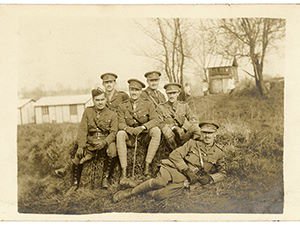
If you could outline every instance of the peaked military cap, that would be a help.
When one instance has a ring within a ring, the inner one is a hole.
[[[130,87],[135,88],[140,90],[144,88],[145,88],[145,84],[142,82],[136,79],[130,79],[128,80],[129,86]]]
[[[100,78],[104,81],[114,81],[119,77],[115,74],[111,73],[105,73],[101,75]]]
[[[179,92],[181,91],[181,86],[182,88],[181,84],[172,82],[173,83],[169,83],[165,85],[164,86],[165,91],[166,89],[166,93]]]
[[[205,132],[212,133],[216,132],[218,130],[219,126],[217,123],[210,121],[207,121],[199,123],[199,127],[201,128],[201,131]]]
[[[152,72],[148,72],[144,75],[147,79],[152,80],[156,80],[160,78],[161,74],[160,72],[156,71],[150,71]]]
[[[91,92],[93,98],[97,96],[105,93],[102,89],[98,88],[97,89],[93,89]]]

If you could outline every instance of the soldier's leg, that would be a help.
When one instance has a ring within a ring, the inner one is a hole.
[[[160,144],[161,136],[161,132],[159,128],[158,127],[154,127],[149,130],[149,134],[151,139],[149,144],[145,161],[146,161],[144,174],[147,176],[150,175],[149,170],[149,166],[151,163],[157,151]]]
[[[128,140],[128,136],[126,132],[122,130],[121,130],[119,131],[118,131],[116,139],[117,145],[117,153],[120,161],[122,172],[121,180],[122,178],[127,178],[127,171],[126,173],[127,167],[127,148],[126,141]]]
[[[169,125],[164,125],[161,130],[162,133],[164,137],[165,138],[168,145],[172,150],[176,149],[177,145],[175,139],[175,135],[173,131],[171,129]]]
[[[113,197],[114,202],[116,202],[134,195],[144,194],[150,191],[159,189],[164,187],[172,180],[171,176],[167,170],[161,167],[159,173],[158,173],[156,178],[152,178],[143,182],[139,184],[135,187],[133,189],[129,189],[122,191],[117,192]]]
[[[73,158],[72,161],[72,185],[77,187],[76,188],[76,189],[79,188],[81,176],[82,171],[83,167],[83,165],[78,162],[80,162],[80,158],[79,160],[78,157],[75,156],[74,160]]]
[[[152,191],[147,193],[147,195],[156,200],[162,200],[176,196],[182,192],[184,191],[184,186],[183,182],[181,183],[171,183],[164,187],[160,189]]]
[[[200,127],[199,128],[198,124],[194,124],[188,129],[187,133],[191,134],[190,135],[190,140],[191,138],[194,139],[202,139],[202,135]]]
[[[192,124],[188,129],[185,134],[180,137],[181,144],[183,144],[187,142],[188,140],[193,139],[197,139],[201,138],[201,131],[199,126],[197,125],[199,124]]]
[[[71,160],[70,161],[68,160],[65,165],[64,167],[59,168],[54,171],[57,176],[61,178],[65,176],[66,175],[66,171],[71,167],[71,169],[73,164]],[[75,142],[73,147],[70,151],[69,153],[72,160],[74,158],[78,148],[78,144],[79,143]]]
[[[110,144],[107,149],[107,153],[105,161],[105,165],[103,169],[104,169],[103,173],[102,186],[104,188],[108,188],[109,183],[108,179],[109,179],[110,172],[112,169],[112,164],[113,158],[116,158],[117,154],[116,146],[115,142],[114,142]]]
[[[109,170],[109,177],[112,178],[113,174],[114,171],[116,167],[119,160],[118,156],[117,158],[117,153],[116,142],[114,142],[110,144],[108,148],[107,153],[108,157],[110,157],[112,159],[111,166]]]

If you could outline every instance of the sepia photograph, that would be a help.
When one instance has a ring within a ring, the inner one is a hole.
[[[53,14],[49,5],[50,12],[47,16],[31,14],[20,19],[18,33],[20,40],[18,91],[18,126],[17,130],[18,184],[18,212],[44,214],[91,214],[109,212],[167,213],[261,213],[282,214],[284,198],[283,177],[284,88],[285,36],[286,19],[282,18],[259,18],[251,17],[229,18],[113,18],[75,17]]]
[[[0,6],[0,21],[12,18],[16,55],[13,63],[16,67],[16,138],[16,208],[18,215],[49,215],[82,216],[111,215],[111,220],[119,218],[108,213],[136,213],[133,215],[174,215],[201,214],[231,215],[236,214],[285,216],[286,205],[291,203],[287,184],[294,186],[290,181],[286,183],[286,150],[285,127],[287,63],[287,47],[292,39],[288,37],[289,21],[284,14],[276,13],[272,16],[254,12],[254,8],[246,8],[252,13],[245,13],[245,6],[200,6],[194,7],[172,6],[172,13],[168,13],[168,6],[151,6],[49,5]]]

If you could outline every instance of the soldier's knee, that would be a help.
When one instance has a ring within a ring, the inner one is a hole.
[[[117,137],[117,141],[125,141],[126,139],[127,134],[126,133],[124,130],[119,130],[121,131],[118,131],[117,135],[116,139]]]
[[[149,134],[151,137],[160,137],[161,135],[161,131],[158,127],[154,127],[150,129]]]
[[[165,125],[161,130],[162,133],[164,137],[169,138],[171,138],[175,136],[174,132],[173,132],[169,126]]]
[[[107,152],[107,154],[109,158],[113,158],[117,156],[117,151],[115,142],[111,143],[108,147]]]
[[[200,128],[198,125],[199,124],[192,124],[190,128],[189,129],[190,132],[195,133],[201,133],[201,129]]]

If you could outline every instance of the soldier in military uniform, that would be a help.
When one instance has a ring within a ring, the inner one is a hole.
[[[219,125],[213,122],[205,122],[199,124],[203,137],[198,139],[191,139],[182,146],[173,151],[169,156],[169,159],[162,160],[160,169],[156,177],[145,181],[133,188],[132,188],[117,192],[113,197],[113,201],[116,202],[131,196],[146,193],[155,199],[161,200],[170,197],[175,194],[192,184],[199,182],[202,186],[208,184],[221,181],[226,177],[225,155],[224,151],[215,141],[216,133]]]
[[[111,73],[105,73],[100,76],[101,80],[102,78],[102,83],[105,89],[105,95],[107,99],[107,103],[106,104],[109,109],[115,112],[116,112],[119,105],[123,102],[129,98],[128,94],[122,91],[119,91],[115,89],[116,83],[116,79],[119,77],[115,74]],[[55,170],[55,174],[59,177],[64,177],[66,173],[66,171],[70,165],[68,164],[63,167]],[[114,169],[117,161],[118,161],[118,157],[113,157],[110,168],[111,168],[110,175],[112,175]],[[76,151],[78,147],[78,143],[75,143],[74,147],[72,151]]]
[[[111,110],[115,112],[117,112],[117,110],[120,104],[129,99],[129,98],[128,94],[122,91],[118,91],[115,87],[116,85],[116,81],[118,77],[116,74],[112,73],[105,73],[100,76],[102,80],[102,84],[104,87],[107,100],[107,107]],[[109,172],[110,176],[113,176],[113,172],[117,164],[119,167],[119,161],[118,157],[114,157],[111,162],[111,171]]]
[[[152,102],[155,106],[156,107],[160,104],[166,102],[166,99],[163,93],[158,90],[158,87],[160,80],[161,73],[157,71],[150,71],[152,72],[148,72],[144,75],[147,80],[148,86],[143,92],[142,91],[141,97],[147,99]]]
[[[178,101],[177,98],[180,93],[181,85],[177,83],[169,83],[164,86],[168,97],[168,101],[158,106],[157,110],[161,121],[160,128],[165,139],[170,148],[173,150],[184,143],[195,135],[200,133],[200,131],[196,117],[193,114],[188,104],[183,102]]]
[[[128,94],[122,91],[120,91],[116,90],[115,85],[116,87],[116,79],[119,77],[115,74],[111,73],[105,73],[100,76],[102,80],[102,83],[105,89],[105,92],[107,100],[107,107],[111,110],[116,112],[120,104],[129,99],[129,98]]]
[[[108,187],[108,177],[112,158],[116,157],[117,154],[115,141],[116,135],[118,129],[118,125],[117,114],[106,107],[106,99],[104,91],[97,89],[93,89],[92,94],[94,106],[86,108],[83,114],[78,130],[77,138],[78,148],[72,160],[73,183],[78,189],[79,185],[80,179],[83,166],[84,163],[92,159],[95,155],[97,151],[106,151],[106,160],[103,177],[102,184],[103,189]]]
[[[119,129],[117,136],[117,149],[120,162],[122,170],[122,174],[120,182],[121,185],[125,185],[128,183],[127,174],[127,143],[131,142],[138,136],[143,136],[144,138],[146,133],[150,137],[150,141],[147,152],[146,156],[144,172],[145,176],[149,176],[149,167],[158,149],[160,143],[161,133],[160,129],[157,127],[158,123],[158,116],[152,103],[144,99],[140,98],[142,90],[145,86],[142,82],[136,79],[128,79],[129,87],[130,99],[121,104],[118,111]]]

